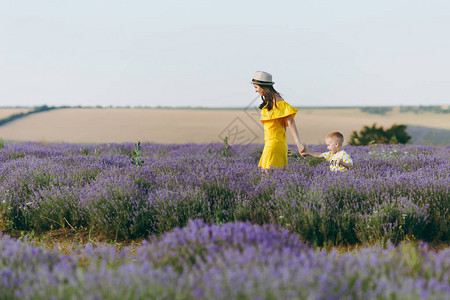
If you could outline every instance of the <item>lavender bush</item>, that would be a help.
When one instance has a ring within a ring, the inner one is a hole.
[[[200,219],[210,224],[220,224],[237,221],[249,221],[255,224],[277,224],[317,246],[363,243],[397,243],[405,239],[418,239],[430,242],[449,242],[449,174],[450,162],[449,147],[382,145],[359,147],[346,147],[357,165],[350,171],[338,174],[330,172],[325,161],[290,158],[287,169],[272,171],[264,175],[258,170],[257,165],[262,149],[261,145],[233,146],[224,153],[224,145],[168,145],[140,144],[138,163],[135,144],[76,145],[72,144],[6,144],[0,151],[0,212],[2,221],[9,230],[33,230],[37,232],[64,227],[87,228],[115,239],[145,237],[151,234],[162,234],[176,227],[184,227],[191,219]],[[311,151],[326,151],[325,146],[310,146]]]
[[[403,244],[397,247],[391,245],[386,248],[363,248],[353,253],[339,254],[335,251],[329,253],[313,249],[301,242],[298,235],[292,234],[278,226],[268,225],[261,226],[238,222],[212,226],[199,221],[190,221],[186,227],[176,229],[157,238],[152,238],[136,249],[131,247],[118,251],[114,247],[85,245],[76,247],[64,255],[0,235],[0,299],[446,299],[450,292],[450,253],[448,249],[435,254],[424,245],[418,247],[408,244]]]

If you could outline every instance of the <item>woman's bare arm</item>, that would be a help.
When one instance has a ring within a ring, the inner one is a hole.
[[[306,146],[305,148],[301,141],[297,130],[295,121],[292,115],[291,115],[287,117],[286,118],[286,122],[290,130],[296,144],[298,148],[300,154],[302,154],[306,152]]]

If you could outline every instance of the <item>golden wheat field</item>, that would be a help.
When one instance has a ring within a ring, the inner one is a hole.
[[[113,143],[132,142],[173,143],[179,144],[188,143],[201,143],[222,142],[226,136],[230,144],[247,143],[263,143],[263,129],[259,120],[259,110],[255,108],[238,110],[174,109],[127,108],[64,108],[33,114],[6,124],[0,127],[0,139],[11,141],[62,142],[73,143]],[[423,113],[419,114],[399,112],[398,107],[383,115],[372,114],[361,112],[359,108],[339,108],[335,109],[327,108],[300,108],[295,118],[300,137],[305,144],[316,144],[323,143],[324,136],[332,131],[341,131],[348,140],[353,130],[359,130],[365,125],[376,123],[387,128],[394,124],[402,124],[445,129],[450,130],[450,121],[447,114]],[[0,118],[4,118],[11,114],[23,111],[16,109],[0,109]],[[292,137],[288,129],[288,143],[293,144]]]

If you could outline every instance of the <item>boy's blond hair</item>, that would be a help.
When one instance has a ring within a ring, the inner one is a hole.
[[[330,133],[326,136],[327,140],[329,138],[334,140],[337,141],[340,146],[342,146],[342,145],[344,141],[344,136],[339,132],[332,132]]]

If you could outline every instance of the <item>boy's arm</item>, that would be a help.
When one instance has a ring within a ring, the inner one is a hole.
[[[323,153],[315,152],[308,152],[304,153],[304,156],[308,156],[316,158],[324,158]]]
[[[350,168],[354,165],[347,163],[342,160],[343,159],[338,158],[336,161],[337,164],[344,167],[349,169]]]
[[[337,158],[336,163],[339,165],[344,167],[348,169],[352,167],[353,165],[353,161],[349,154],[344,151],[343,150],[342,157]]]

